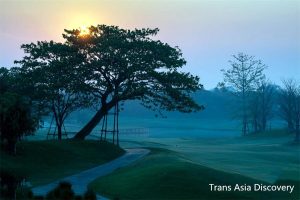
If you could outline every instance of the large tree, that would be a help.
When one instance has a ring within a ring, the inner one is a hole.
[[[94,128],[100,121],[107,112],[119,102],[132,99],[139,99],[143,105],[150,109],[171,111],[176,110],[183,112],[190,112],[202,109],[190,96],[190,93],[202,88],[199,82],[199,77],[178,70],[186,64],[179,47],[174,47],[153,38],[158,33],[158,29],[143,29],[127,30],[114,26],[99,25],[95,27],[91,25],[89,35],[84,35],[80,34],[80,30],[65,30],[64,37],[69,45],[76,47],[81,54],[86,58],[80,72],[82,77],[85,77],[85,86],[92,95],[97,98],[98,110],[93,118],[75,135],[75,139],[84,139]]]
[[[258,82],[256,90],[251,93],[250,101],[249,104],[249,108],[250,120],[252,124],[253,130],[255,133],[265,131],[267,127],[267,122],[271,119],[273,115],[274,95],[276,88],[275,86],[271,84],[266,81],[263,81],[259,83]]]
[[[0,130],[0,138],[3,145],[8,152],[12,154],[16,154],[16,143],[20,140],[22,136],[26,135],[31,134],[35,131],[38,125],[38,118],[34,113],[32,109],[32,105],[30,99],[26,97],[16,93],[13,86],[15,81],[11,75],[9,70],[5,68],[0,68]]]
[[[83,58],[78,54],[77,49],[72,47],[69,45],[61,43],[43,41],[41,42],[27,44],[21,45],[27,55],[21,60],[15,62],[21,64],[22,68],[19,70],[22,78],[22,82],[26,87],[32,89],[31,94],[32,99],[47,113],[51,113],[54,117],[57,130],[58,139],[61,140],[64,121],[71,112],[84,106],[88,103],[88,96],[84,94],[84,90],[81,83],[82,79],[78,74],[78,69]]]
[[[227,70],[222,70],[224,77],[224,81],[228,84],[234,88],[235,92],[239,98],[241,104],[240,113],[242,124],[242,135],[246,135],[248,132],[249,115],[247,107],[248,107],[249,99],[250,92],[255,90],[255,85],[265,79],[263,71],[266,67],[261,61],[262,60],[257,60],[252,56],[242,53],[238,53],[237,55],[233,55],[233,60],[229,61],[231,67]]]
[[[295,140],[300,142],[300,84],[298,83],[293,79],[286,79],[288,80],[283,80],[283,85],[284,85],[281,91],[279,101],[280,115],[287,123],[289,132],[295,132],[296,134]]]

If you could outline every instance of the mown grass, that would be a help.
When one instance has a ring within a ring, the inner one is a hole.
[[[278,130],[278,135],[284,135],[282,136],[267,136],[265,137],[258,134],[256,136],[234,137],[197,138],[150,138],[139,143],[122,142],[122,145],[126,147],[134,146],[141,147],[145,147],[149,146],[154,148],[159,147],[169,149],[182,154],[187,158],[198,164],[219,170],[234,173],[238,173],[250,177],[268,182],[274,182],[278,179],[300,181],[300,173],[299,169],[300,163],[300,145],[293,144],[294,136],[292,135],[287,135]]]
[[[243,200],[248,199],[297,199],[299,194],[299,183],[295,182],[285,181],[284,184],[296,184],[296,191],[291,194],[280,192],[244,192],[232,191],[216,192],[210,191],[209,183],[220,185],[231,185],[233,189],[235,184],[245,185],[243,184],[252,185],[255,183],[268,183],[260,181],[237,174],[232,173],[228,173],[199,165],[193,163],[186,159],[180,154],[170,151],[153,148],[151,154],[145,158],[128,167],[121,169],[110,175],[97,179],[88,186],[95,191],[112,198],[118,198],[124,200],[129,199],[133,200],[137,199],[142,200],[154,199],[158,200],[163,199],[183,199],[187,200],[196,199],[219,200],[223,199],[234,200],[239,199]]]
[[[26,141],[20,142],[17,146],[17,155],[13,156],[9,155],[2,151],[0,151],[0,162],[1,170],[8,171],[11,173],[25,176],[30,183],[34,186],[47,183],[60,178],[77,173],[81,171],[101,164],[116,158],[123,154],[124,150],[109,143],[89,140],[81,141],[66,140],[60,141],[49,140],[47,141]]]

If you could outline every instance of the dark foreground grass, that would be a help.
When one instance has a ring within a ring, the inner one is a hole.
[[[63,177],[77,173],[81,171],[101,164],[116,158],[123,154],[124,150],[109,143],[89,140],[81,141],[66,140],[60,141],[46,141],[26,141],[20,142],[17,146],[17,156],[12,156],[0,151],[0,162],[1,170],[27,177],[33,186],[44,184]]]
[[[110,175],[98,179],[92,182],[89,187],[95,191],[112,198],[117,198],[122,200],[131,199],[133,200],[137,199],[142,200],[153,199],[157,200],[164,199],[180,199],[189,200],[193,199],[218,200],[226,199],[230,200],[263,199],[278,199],[282,200],[293,199],[298,199],[299,191],[299,183],[286,181],[281,184],[298,184],[296,190],[291,194],[280,192],[233,192],[226,191],[222,192],[214,192],[210,191],[209,183],[213,183],[217,185],[231,185],[232,190],[236,184],[244,185],[245,184],[253,186],[253,184],[258,183],[268,184],[267,183],[236,174],[227,173],[192,163],[180,155],[173,152],[160,149],[152,149],[152,153],[145,158],[131,166],[121,169]]]

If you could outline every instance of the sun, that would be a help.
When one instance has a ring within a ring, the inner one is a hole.
[[[80,33],[79,31],[79,36],[84,37],[90,34],[90,31],[88,27],[84,25],[79,28]]]

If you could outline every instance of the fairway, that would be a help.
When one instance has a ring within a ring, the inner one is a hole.
[[[274,192],[270,193],[262,192],[238,192],[228,191],[218,192],[210,191],[210,183],[222,185],[229,185],[242,184],[252,185],[256,183],[264,184],[268,183],[250,178],[234,173],[229,173],[217,170],[200,165],[194,163],[181,154],[164,149],[152,148],[152,153],[142,160],[129,167],[120,170],[112,174],[94,181],[90,184],[90,188],[102,194],[112,198],[127,199],[217,199],[259,199],[295,199],[299,193],[299,183],[288,181],[288,184],[296,184],[296,192],[291,194],[280,192]]]
[[[268,182],[274,182],[278,180],[291,180],[300,181],[300,174],[299,170],[300,162],[300,146],[291,144],[293,140],[293,135],[279,134],[278,135],[268,136],[269,135],[264,136],[232,137],[227,137],[221,138],[217,137],[211,138],[193,138],[189,137],[181,138],[140,138],[138,141],[136,137],[121,144],[126,148],[130,146],[137,147],[158,147],[168,149],[183,155],[192,162],[198,164],[212,168],[232,173],[236,173],[256,179]]]

